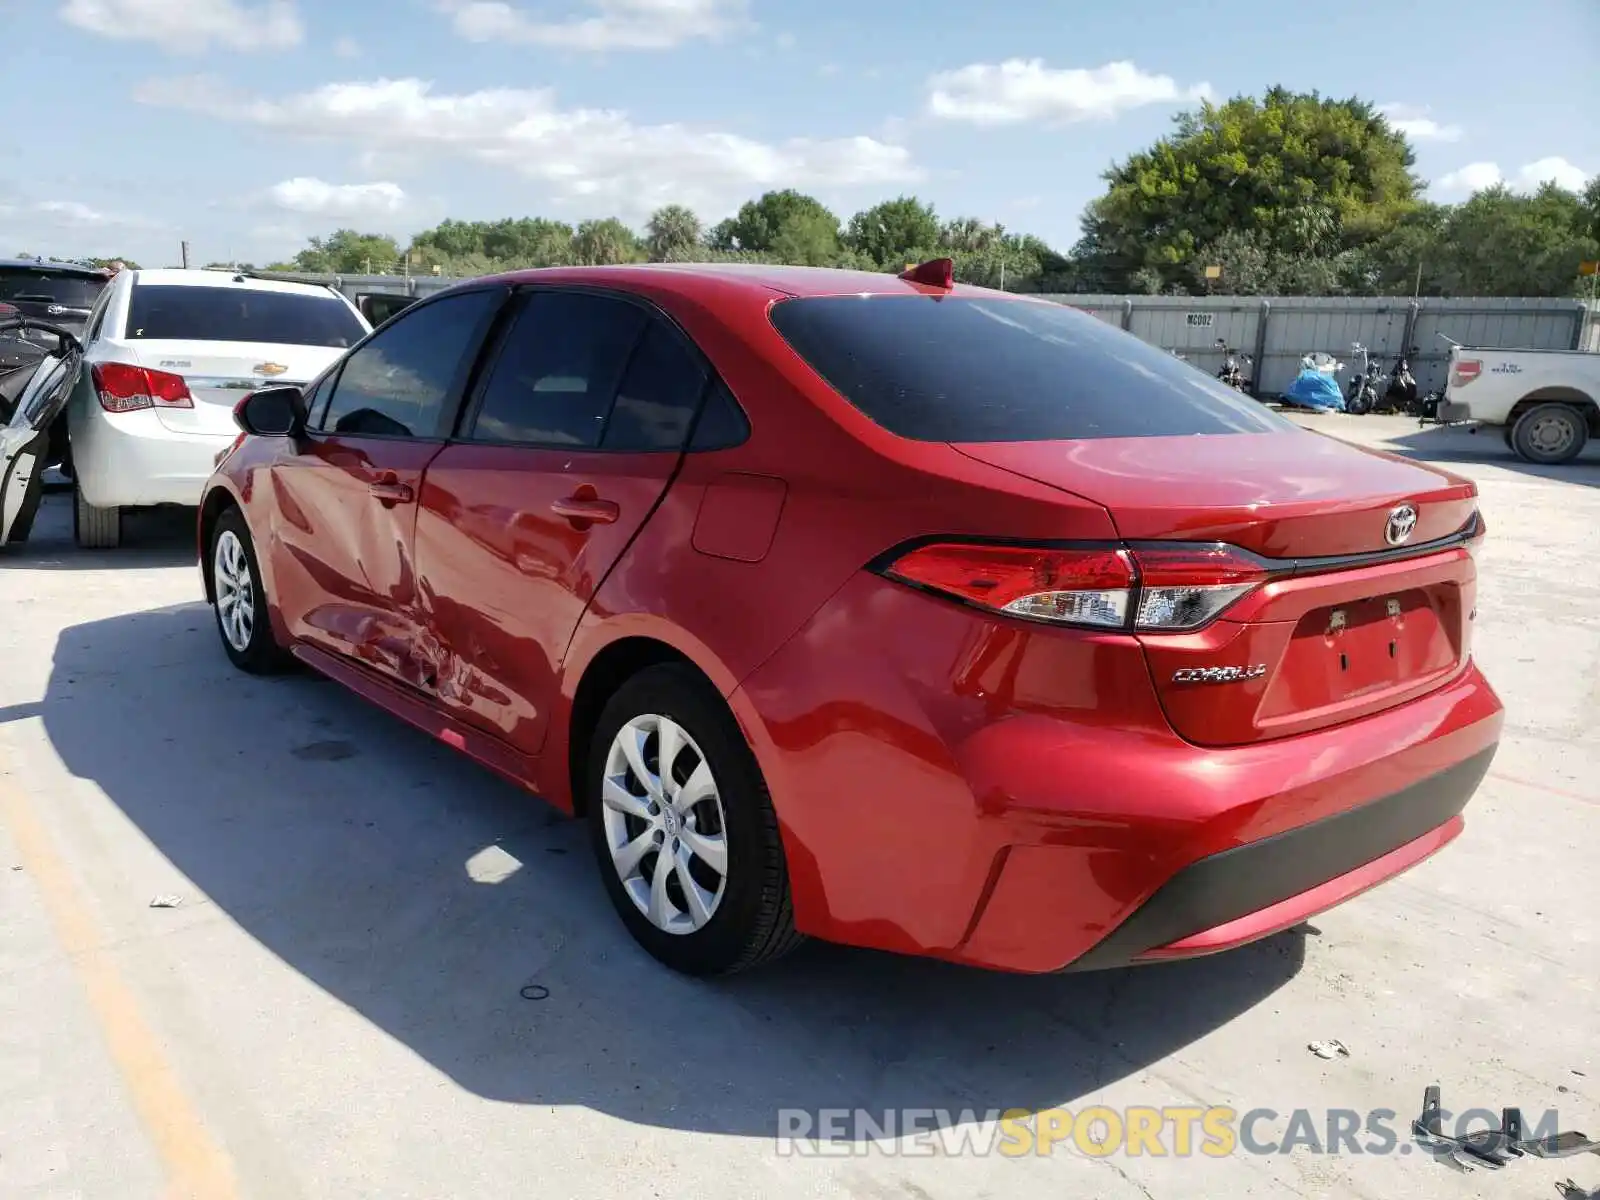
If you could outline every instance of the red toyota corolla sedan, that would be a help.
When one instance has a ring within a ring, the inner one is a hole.
[[[1068,306],[961,286],[940,262],[897,276],[783,267],[641,266],[539,270],[465,282],[402,311],[305,388],[263,388],[238,406],[242,434],[208,485],[199,522],[203,576],[227,656],[248,672],[305,663],[588,822],[604,886],[633,937],[668,966],[702,975],[771,960],[807,936],[1021,972],[1107,967],[1213,953],[1282,930],[1409,868],[1451,841],[1498,745],[1503,708],[1471,657],[1476,551],[1484,531],[1471,481],[1303,430],[1172,356]]]

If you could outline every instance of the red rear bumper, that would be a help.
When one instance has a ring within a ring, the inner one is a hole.
[[[870,579],[853,584],[730,697],[765,772],[779,816],[800,929],[823,939],[1022,972],[1085,969],[1211,953],[1283,930],[1408,868],[1450,842],[1499,742],[1502,703],[1474,665],[1428,695],[1337,727],[1235,747],[1203,748],[1181,740],[1166,723],[1133,640],[1008,629],[985,635],[972,615]]]

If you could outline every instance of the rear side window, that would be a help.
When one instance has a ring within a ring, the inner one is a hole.
[[[770,312],[776,330],[821,377],[868,418],[897,435],[918,441],[991,442],[1271,432],[1297,427],[1255,401],[1168,354],[1081,312],[1048,302],[920,295],[794,298],[777,303]]]
[[[135,284],[131,292],[125,337],[137,340],[181,340],[245,342],[346,348],[358,342],[368,331],[344,301],[330,294],[270,291],[241,287]]]
[[[106,285],[107,279],[99,276],[37,268],[7,266],[0,268],[0,302],[18,301],[34,301],[79,309],[88,309],[92,307]]]
[[[582,293],[539,292],[528,295],[508,331],[486,382],[470,436],[474,439],[545,446],[598,447],[630,354],[648,317],[638,306],[611,297]]]
[[[658,320],[651,319],[631,358],[602,437],[602,449],[640,452],[682,451],[706,384],[706,373],[681,341]]]

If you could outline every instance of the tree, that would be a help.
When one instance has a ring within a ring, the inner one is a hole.
[[[638,238],[633,231],[617,218],[584,221],[578,227],[572,241],[576,263],[583,265],[611,265],[636,261],[642,256],[643,251]]]
[[[461,274],[469,262],[484,269],[478,273],[527,267],[541,267],[571,264],[576,261],[573,243],[575,231],[568,223],[549,219],[524,217],[472,222],[449,220],[414,236],[410,251],[414,268],[426,271],[437,265],[453,274]]]
[[[669,205],[654,211],[647,224],[645,242],[650,260],[655,262],[689,261],[682,256],[695,252],[700,246],[704,233],[701,221],[693,211],[682,205]]]
[[[1084,219],[1084,233],[1103,273],[1129,280],[1138,268],[1151,268],[1167,283],[1188,281],[1197,252],[1230,232],[1251,233],[1270,256],[1332,256],[1391,226],[1415,202],[1422,184],[1412,172],[1414,157],[1408,144],[1367,102],[1357,99],[1334,100],[1275,87],[1260,100],[1242,96],[1177,116],[1175,133],[1106,172],[1107,193],[1092,203]]]
[[[1590,220],[1584,197],[1548,183],[1531,196],[1515,194],[1502,185],[1481,191],[1448,213],[1436,252],[1438,261],[1428,269],[1430,281],[1442,295],[1569,296],[1575,293],[1580,262],[1600,258],[1600,241],[1589,234]]]
[[[1588,181],[1581,194],[1583,228],[1579,231],[1594,241],[1600,242],[1600,173]]]
[[[120,262],[125,269],[137,270],[141,269],[139,264],[131,258],[113,256],[108,258],[96,257],[89,257],[73,260],[84,265],[108,270],[114,263]]]
[[[771,191],[741,206],[736,215],[722,222],[711,231],[710,240],[712,248],[724,251],[743,251],[775,256],[779,261],[801,265],[832,265],[838,261],[841,248],[839,219],[818,200],[795,190]]]
[[[918,261],[925,248],[935,246],[939,240],[941,228],[933,206],[908,196],[902,196],[857,213],[851,218],[843,236],[843,244],[877,269],[899,271],[909,262]]]
[[[296,254],[292,269],[309,272],[351,274],[393,271],[401,258],[401,253],[393,237],[341,229],[325,238],[310,238],[308,247]]]

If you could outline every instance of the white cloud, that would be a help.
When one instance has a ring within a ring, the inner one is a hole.
[[[406,194],[396,183],[384,181],[360,184],[335,185],[312,177],[297,177],[280,182],[267,190],[268,199],[278,207],[296,213],[343,217],[390,215],[400,212],[406,205]]]
[[[1566,189],[1576,191],[1583,188],[1591,177],[1589,173],[1560,156],[1550,156],[1526,165],[1519,170],[1518,179],[1520,186],[1527,190],[1535,189],[1544,182],[1553,182]]]
[[[1112,118],[1122,111],[1146,105],[1192,101],[1209,97],[1212,89],[1204,83],[1182,88],[1169,76],[1151,74],[1124,60],[1093,68],[1052,69],[1037,59],[1010,59],[997,64],[979,63],[936,74],[928,82],[928,112],[935,117],[986,125],[1034,121],[1066,123]]]
[[[1442,124],[1427,115],[1429,110],[1399,103],[1381,105],[1378,111],[1394,129],[1414,141],[1432,140],[1448,142],[1458,141],[1463,135],[1462,127],[1456,125]]]
[[[79,227],[104,225],[112,222],[113,218],[78,201],[51,200],[39,202],[33,206],[35,212],[46,217],[53,218],[56,224]]]
[[[358,42],[352,38],[347,36],[338,38],[334,43],[333,51],[336,56],[347,59],[359,57],[361,53],[361,48]]]
[[[1581,168],[1559,156],[1550,156],[1525,165],[1508,178],[1496,163],[1488,161],[1471,163],[1441,177],[1433,186],[1433,190],[1446,195],[1465,195],[1501,184],[1522,192],[1536,191],[1543,183],[1553,182],[1566,189],[1575,191],[1584,187],[1591,176]]]
[[[151,41],[175,53],[201,53],[215,45],[241,51],[288,48],[300,44],[305,33],[293,0],[263,0],[259,3],[247,3],[242,0],[67,0],[60,14],[63,20],[90,32],[115,39]]]
[[[867,136],[824,140],[798,138],[770,144],[739,135],[678,124],[637,125],[621,110],[561,109],[549,89],[495,89],[466,93],[436,92],[429,82],[413,78],[332,84],[277,100],[234,96],[210,80],[190,78],[153,80],[134,91],[143,103],[182,108],[302,136],[351,142],[368,161],[382,161],[385,155],[452,155],[478,160],[547,184],[556,200],[579,202],[587,211],[639,216],[666,202],[684,202],[708,214],[726,211],[755,191],[793,186],[821,188],[913,182],[922,176],[904,147]]]
[[[436,0],[436,8],[451,16],[457,35],[474,42],[515,42],[593,52],[612,50],[663,50],[697,39],[716,39],[746,25],[747,0],[588,0],[594,15],[555,21],[536,18],[501,0]]]
[[[1497,163],[1484,161],[1468,164],[1441,177],[1433,186],[1439,191],[1449,193],[1470,193],[1492,187],[1505,181]]]

